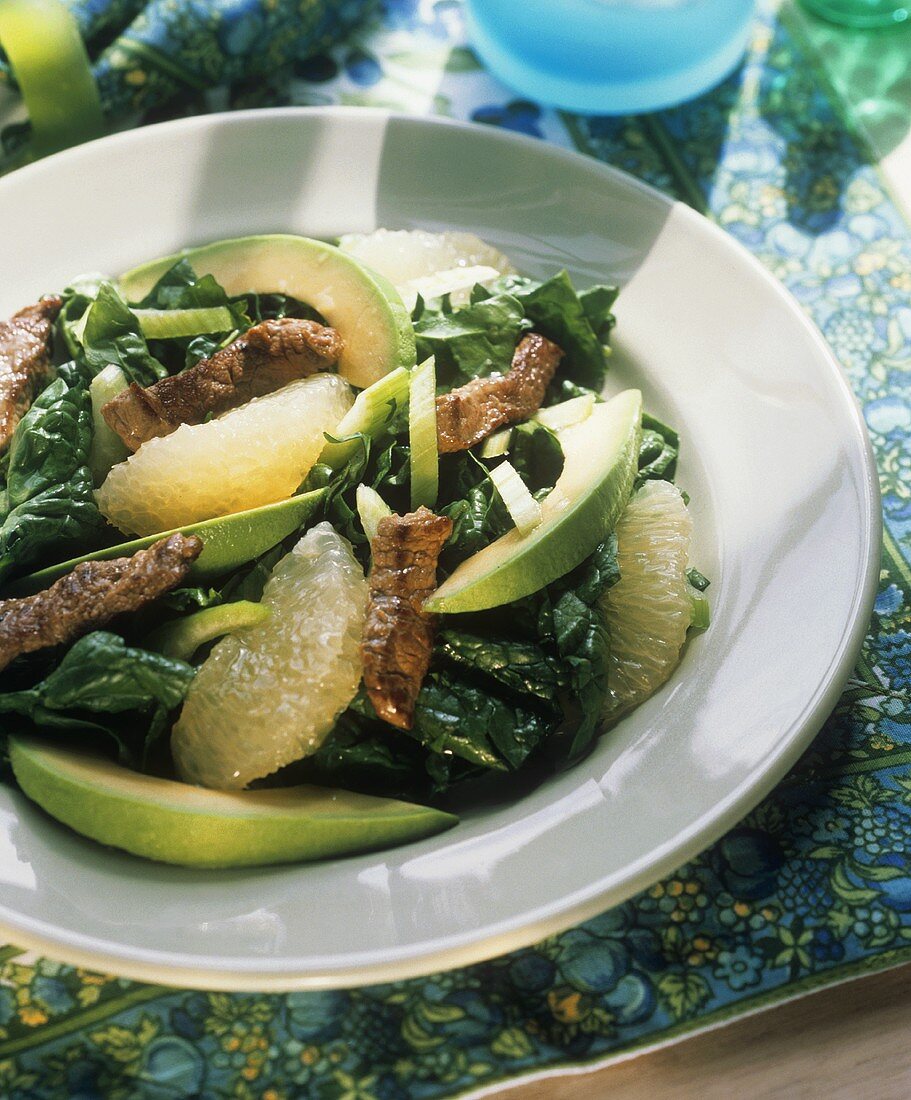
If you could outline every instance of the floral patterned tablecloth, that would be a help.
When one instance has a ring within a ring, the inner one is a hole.
[[[637,897],[573,930],[503,958],[430,978],[349,991],[262,996],[180,991],[89,973],[7,948],[0,955],[0,1094],[14,1098],[240,1097],[378,1100],[454,1096],[523,1075],[624,1054],[840,980],[911,960],[911,370],[911,231],[819,67],[798,13],[765,8],[757,20],[747,61],[720,89],[684,107],[638,118],[584,119],[562,116],[516,98],[483,71],[464,41],[458,0],[385,0],[381,18],[344,47],[298,64],[292,75],[186,97],[180,112],[291,103],[375,104],[413,112],[446,114],[521,131],[568,146],[625,169],[702,210],[749,248],[794,294],[831,343],[863,406],[882,476],[885,550],[875,613],[860,661],[838,708],[806,755],[770,797],[716,845]]]

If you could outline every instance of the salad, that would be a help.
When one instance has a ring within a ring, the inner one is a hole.
[[[692,527],[686,496],[673,482],[679,447],[676,431],[643,411],[639,390],[612,391],[608,367],[616,287],[576,289],[564,270],[540,281],[521,275],[500,252],[471,234],[381,230],[325,242],[285,234],[223,241],[152,262],[119,277],[83,276],[0,324],[0,447],[3,492],[0,531],[0,702],[8,778],[55,818],[95,840],[150,858],[197,866],[237,866],[325,857],[401,843],[454,825],[459,809],[482,798],[510,799],[589,752],[604,729],[667,681],[690,631],[708,626],[707,581],[689,562]]]

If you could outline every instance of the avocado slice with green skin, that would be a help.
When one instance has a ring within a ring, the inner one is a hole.
[[[244,600],[240,600],[207,608],[171,621],[149,634],[144,640],[144,647],[173,659],[189,661],[200,647],[208,642],[245,628],[258,625],[270,617],[271,611],[267,605]]]
[[[134,772],[97,755],[61,748],[43,740],[9,738],[10,761],[16,778],[25,794],[56,819],[93,840],[160,862],[200,868],[234,868],[321,859],[386,848],[432,835],[458,823],[454,815],[419,805],[339,790],[309,786],[223,793]]]
[[[558,433],[564,456],[564,469],[554,488],[541,503],[542,522],[525,535],[514,529],[461,563],[423,605],[426,612],[457,613],[482,610],[517,600],[544,587],[580,564],[613,529],[633,490],[641,433],[642,396],[639,390],[626,390],[603,404],[596,405],[587,419]]]
[[[46,568],[18,579],[6,586],[4,595],[17,596],[32,594],[45,588],[83,562],[128,557],[175,532],[197,535],[204,543],[203,551],[191,567],[188,580],[192,582],[204,582],[222,575],[257,557],[296,531],[309,519],[325,496],[326,489],[319,489],[254,509],[208,520],[111,546]]]
[[[290,295],[316,309],[341,336],[345,346],[339,364],[339,373],[354,385],[363,389],[399,366],[410,367],[415,363],[415,336],[409,312],[391,282],[332,245],[306,237],[276,234],[224,240],[147,263],[123,275],[119,280],[120,291],[128,301],[138,302],[147,294],[162,275],[181,259],[186,259],[199,276],[211,274],[231,296],[249,293],[278,293]]]

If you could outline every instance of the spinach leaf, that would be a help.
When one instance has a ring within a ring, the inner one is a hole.
[[[446,388],[462,384],[477,376],[486,376],[496,372],[505,373],[510,369],[512,359],[519,337],[531,326],[525,318],[522,304],[511,294],[500,294],[455,310],[425,308],[415,327],[418,362],[431,355],[435,356],[438,382]]]
[[[157,602],[162,607],[178,611],[191,613],[224,603],[222,593],[213,588],[197,587],[176,588],[162,596]]]
[[[619,294],[618,286],[597,285],[587,290],[578,293],[578,297],[593,330],[602,344],[606,344],[612,330],[615,325],[615,318],[611,311]]]
[[[7,503],[10,508],[14,508],[52,486],[60,483],[74,472],[77,453],[88,452],[92,433],[92,412],[86,388],[77,375],[64,372],[40,393],[18,425],[10,445],[7,475]]]
[[[57,379],[41,393],[16,428],[10,447],[8,480],[4,496],[6,513],[0,526],[0,581],[17,567],[32,565],[53,551],[64,558],[74,550],[98,543],[106,524],[95,503],[92,477],[87,465],[92,432],[90,401],[85,381],[75,364],[61,366]]]
[[[262,294],[250,293],[231,298],[232,304],[242,309],[249,318],[252,325],[268,319],[278,319],[290,317],[314,320],[326,325],[326,318],[307,304],[295,298],[277,293]]]
[[[551,637],[567,674],[570,700],[579,708],[578,724],[569,739],[556,739],[552,752],[567,764],[577,761],[595,740],[607,689],[607,662],[610,640],[598,603],[601,594],[620,579],[616,556],[616,536],[612,535],[569,575],[549,586],[539,618],[539,628],[545,639]]]
[[[638,462],[637,489],[649,479],[664,480],[674,480],[679,452],[679,437],[676,431],[645,412],[642,418],[642,434]]]
[[[454,630],[442,630],[436,639],[436,651],[439,657],[463,672],[488,679],[520,696],[531,696],[548,704],[556,705],[557,697],[564,680],[559,667],[538,644],[514,640],[489,638]]]
[[[408,732],[427,747],[440,754],[454,754],[475,765],[494,770],[516,769],[549,732],[550,722],[538,711],[522,705],[510,703],[484,687],[478,687],[448,670],[436,670],[428,674],[417,700],[413,729]]]
[[[451,571],[456,565],[506,532],[513,523],[483,464],[469,451],[443,456],[440,461],[440,494],[437,512],[447,516],[453,521],[453,531],[440,558],[443,571]]]
[[[211,274],[198,277],[187,260],[182,259],[165,272],[141,302],[137,304],[137,308],[164,310],[203,308],[231,307],[231,301],[224,290]],[[238,321],[245,325],[246,320],[242,310],[237,310]]]
[[[453,668],[437,667],[426,676],[417,700],[412,728],[404,732],[434,754],[458,757],[477,768],[489,771],[504,771],[517,769],[543,741],[553,725],[553,716],[524,703],[511,701],[491,690],[491,685],[478,685]],[[364,718],[375,719],[376,714],[363,688],[352,702],[350,709]]]
[[[175,373],[213,354],[222,347],[236,339],[238,332],[244,331],[250,326],[245,297],[231,298],[211,274],[198,277],[188,261],[183,258],[165,272],[137,307],[164,310],[225,307],[232,313],[234,331],[227,334],[205,334],[189,338],[172,338],[154,341],[150,346],[157,359],[166,365],[169,373]]]
[[[508,458],[531,492],[539,497],[552,488],[562,473],[564,464],[563,450],[556,434],[537,421],[528,421],[513,427]]]
[[[393,797],[415,798],[426,797],[429,792],[425,762],[428,755],[421,745],[378,721],[371,720],[349,709],[339,719],[331,734],[315,753],[287,771],[290,782],[313,782]]]
[[[709,586],[711,582],[698,569],[692,568],[687,571],[687,577],[689,584],[699,592],[704,592]]]
[[[58,666],[33,687],[0,695],[0,713],[13,713],[28,718],[38,728],[101,731],[114,738],[122,762],[136,765],[146,757],[153,741],[165,728],[168,713],[181,703],[195,673],[191,665],[127,645],[119,636],[99,630],[86,636],[71,647]],[[138,712],[147,719],[143,737],[137,737],[135,720],[125,726],[97,716]]]
[[[81,349],[76,358],[90,368],[92,374],[96,374],[110,364],[120,366],[129,381],[144,387],[167,375],[167,370],[151,353],[140,329],[138,321],[111,283],[102,283],[95,299],[88,307],[81,339]]]
[[[506,288],[519,301],[531,328],[558,344],[565,353],[560,369],[560,375],[592,389],[600,390],[608,370],[601,335],[609,327],[606,303],[614,304],[610,288],[597,288],[589,291],[584,303],[577,294],[566,271],[561,272],[542,283],[515,276],[507,277]]]

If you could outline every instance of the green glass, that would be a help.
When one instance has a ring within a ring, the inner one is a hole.
[[[911,19],[911,2],[900,3],[895,0],[802,0],[803,6],[811,12],[837,24],[853,28],[868,29],[896,26]]]

